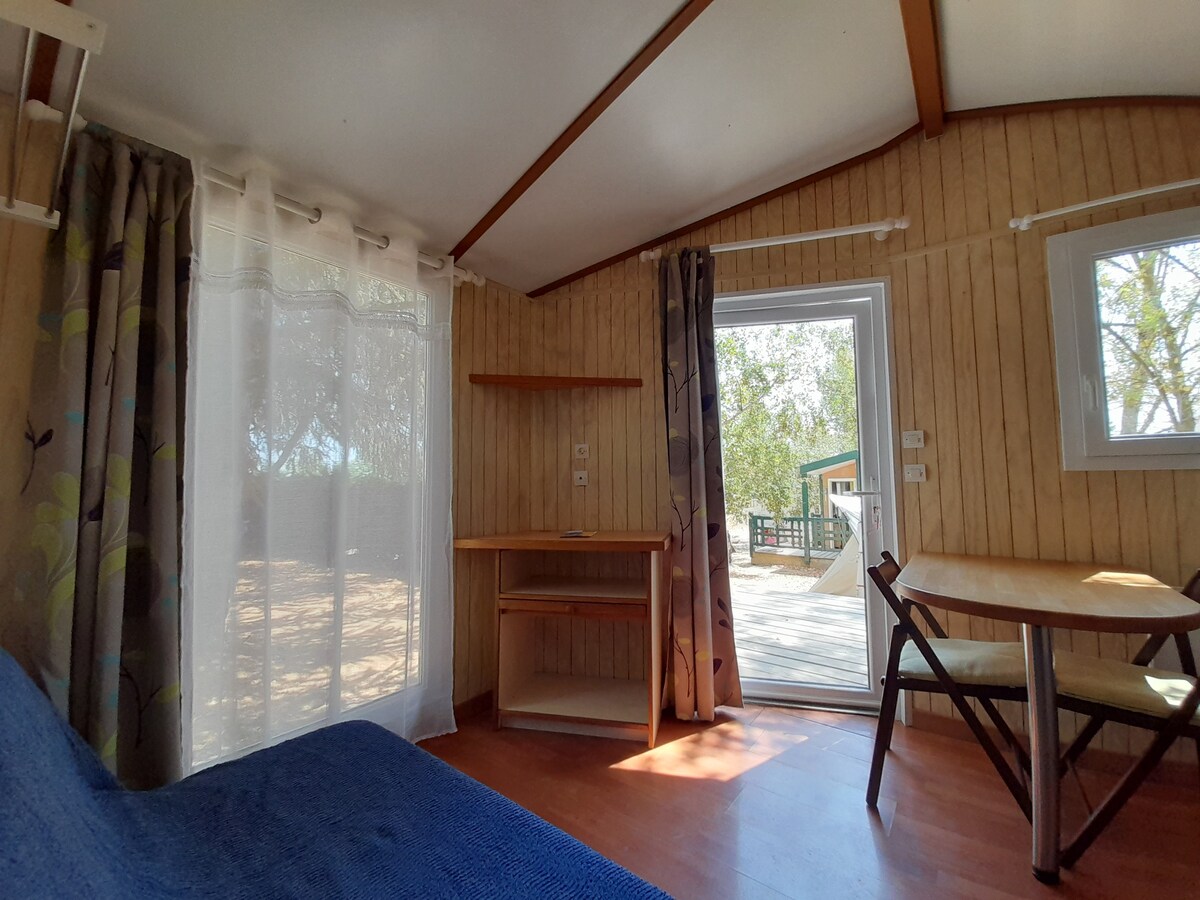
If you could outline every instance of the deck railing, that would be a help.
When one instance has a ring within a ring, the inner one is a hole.
[[[802,552],[805,562],[810,563],[814,551],[838,551],[844,547],[852,533],[849,523],[841,517],[775,517],[751,514],[749,518],[749,537],[751,554],[760,549],[794,549]]]

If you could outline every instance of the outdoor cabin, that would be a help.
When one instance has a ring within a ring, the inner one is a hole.
[[[858,474],[858,450],[853,450],[801,465],[798,474],[815,476],[817,483],[818,501],[825,517],[833,517],[836,513],[835,506],[829,498],[833,495],[842,495],[859,489]]]
[[[565,897],[1200,897],[1200,675],[1200,3],[1195,0],[547,0],[170,2],[145,0],[0,0],[0,896]]]

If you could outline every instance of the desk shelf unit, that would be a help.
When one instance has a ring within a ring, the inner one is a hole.
[[[493,551],[496,555],[495,591],[497,663],[494,709],[497,727],[518,727],[643,740],[654,747],[661,715],[667,609],[670,532],[599,532],[586,538],[563,538],[556,532],[528,532],[456,540],[456,550]],[[564,618],[595,622],[603,620],[641,622],[645,633],[642,673],[637,678],[599,677],[589,674],[538,671],[537,620]],[[641,574],[561,574],[599,566],[579,566],[584,554],[601,554],[618,564],[606,568]]]

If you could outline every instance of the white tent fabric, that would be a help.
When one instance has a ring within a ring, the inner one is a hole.
[[[185,516],[185,669],[192,677],[185,696],[185,753],[190,769],[217,762],[345,718],[369,718],[413,740],[453,730],[450,469],[450,321],[452,268],[418,269],[415,247],[396,240],[385,252],[354,237],[348,217],[325,209],[318,224],[275,208],[268,179],[251,174],[244,194],[201,180],[195,202],[197,246],[191,311]]]
[[[863,569],[861,548],[862,526],[862,506],[860,497],[829,494],[829,500],[846,518],[850,525],[852,535],[839,554],[810,590],[816,592],[844,596],[864,597]]]

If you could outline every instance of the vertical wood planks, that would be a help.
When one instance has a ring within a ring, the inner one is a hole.
[[[1014,234],[1006,229],[1007,218],[1200,174],[1200,109],[1161,106],[1069,109],[949,123],[941,139],[911,140],[886,154],[717,222],[676,243],[676,248],[910,215],[914,226],[882,243],[860,236],[718,256],[718,290],[763,288],[870,277],[890,277],[895,430],[925,429],[926,449],[898,451],[899,462],[926,462],[930,480],[923,485],[899,484],[898,513],[902,551],[937,550],[1105,561],[1142,567],[1178,585],[1200,564],[1200,472],[1066,472],[1061,467],[1052,321],[1044,252],[1046,235],[1197,202],[1194,194],[1082,215]],[[535,301],[498,286],[460,288],[454,319],[455,397],[455,527],[459,534],[481,534],[491,527],[668,527],[656,265],[632,258]],[[456,701],[490,689],[491,561],[485,553],[456,556]],[[641,627],[621,623],[579,636],[549,620],[541,625],[543,666],[635,678],[645,663]],[[502,362],[528,373],[627,374],[644,378],[641,390],[554,392],[520,398],[465,383],[466,371],[491,371]],[[1117,635],[1058,634],[1060,645],[1089,655],[1128,658],[1137,642]],[[963,616],[948,616],[951,635],[1012,640],[1013,628]],[[570,485],[572,443],[592,444],[587,493]],[[1103,747],[1127,752],[1135,742],[1129,733],[1109,727],[1102,735]]]

